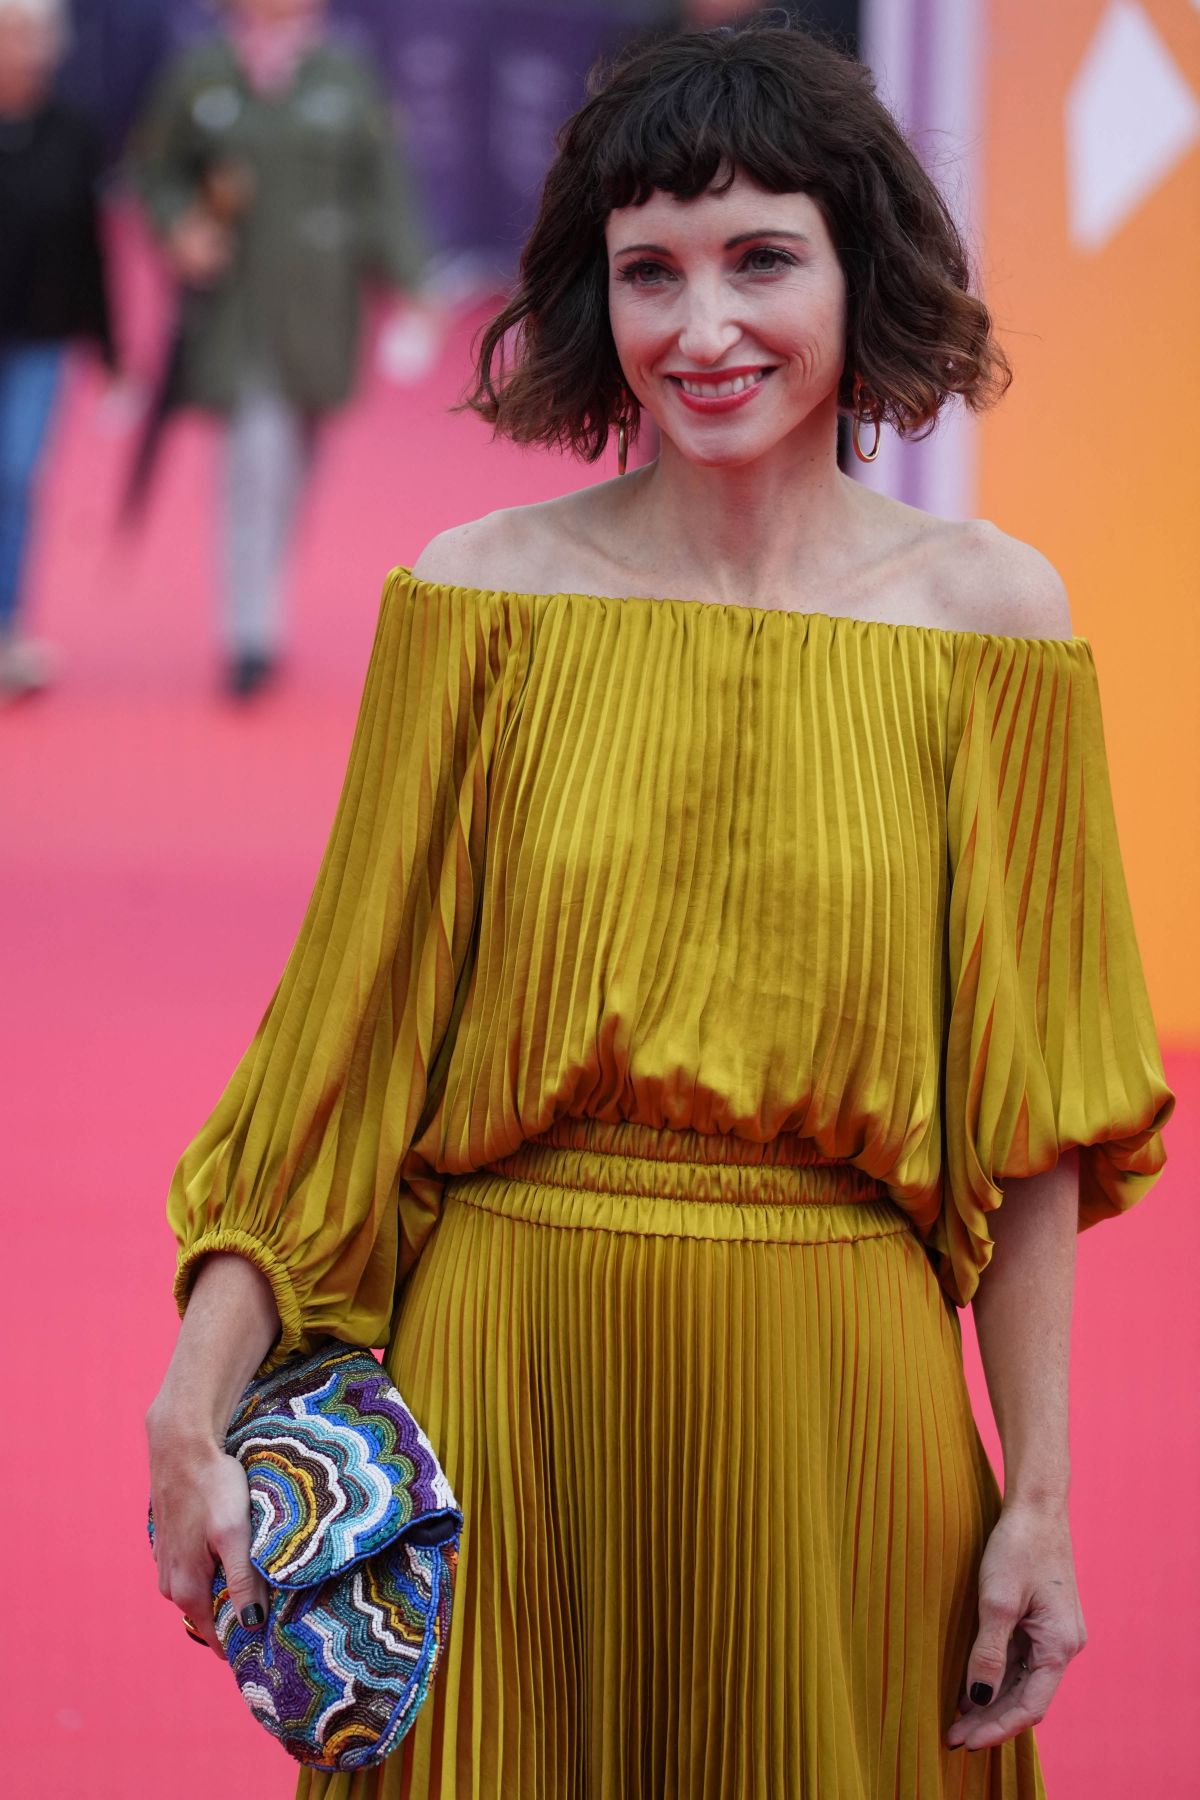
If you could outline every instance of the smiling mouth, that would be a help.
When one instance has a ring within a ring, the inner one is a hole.
[[[667,379],[682,389],[684,393],[699,399],[719,398],[736,395],[758,385],[774,371],[772,366],[725,376],[705,377],[674,375],[668,375]]]

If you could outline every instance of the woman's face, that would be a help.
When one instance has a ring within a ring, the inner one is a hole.
[[[38,106],[50,88],[62,43],[62,26],[53,8],[7,4],[0,0],[0,111],[18,112]]]
[[[617,351],[628,387],[668,439],[691,461],[708,466],[743,465],[762,457],[823,408],[832,414],[844,363],[846,318],[845,278],[821,210],[805,193],[772,194],[739,174],[727,191],[683,201],[658,191],[644,204],[611,212],[606,225],[610,318]]]

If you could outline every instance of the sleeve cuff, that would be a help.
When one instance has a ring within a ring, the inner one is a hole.
[[[212,1253],[237,1254],[249,1260],[270,1281],[281,1323],[280,1335],[262,1366],[262,1373],[273,1369],[300,1346],[304,1335],[300,1305],[292,1278],[286,1267],[261,1241],[238,1229],[218,1228],[207,1232],[179,1253],[174,1286],[174,1296],[181,1318],[185,1311],[196,1270],[201,1259]]]

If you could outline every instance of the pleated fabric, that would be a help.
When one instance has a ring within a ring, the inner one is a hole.
[[[730,605],[494,593],[422,583],[401,569],[388,582],[343,797],[302,934],[254,1043],[177,1172],[168,1209],[182,1247],[177,1293],[182,1306],[197,1258],[220,1247],[250,1255],[272,1280],[284,1325],[279,1356],[325,1332],[380,1346],[388,1341],[397,1282],[407,1277],[438,1218],[442,1180],[509,1153],[565,1115],[644,1123],[760,1141],[795,1134],[883,1182],[926,1240],[948,1294],[965,1305],[991,1253],[989,1217],[1006,1179],[1043,1171],[1068,1147],[1083,1146],[1081,1225],[1122,1210],[1142,1195],[1165,1161],[1161,1129],[1170,1111],[1115,835],[1094,664],[1088,641],[1017,639]]]
[[[328,1333],[369,1346],[387,1341],[398,1275],[410,1266],[436,1215],[437,1189],[409,1189],[397,1208],[399,1169],[427,1103],[431,1074],[461,1002],[483,856],[489,769],[518,668],[503,609],[406,606],[385,595],[344,786],[327,849],[299,938],[258,1031],[210,1119],[184,1155],[172,1183],[168,1213],[183,1246],[175,1289],[182,1309],[195,1263],[210,1251],[234,1251],[252,1259],[272,1282],[283,1326],[273,1363]]]
[[[448,1670],[400,1770],[328,1793],[492,1796],[1034,1794],[1032,1746],[956,1761],[937,1748],[963,1665],[976,1561],[996,1494],[966,1410],[951,1302],[967,1303],[986,1268],[1003,1186],[1081,1148],[1081,1226],[1123,1210],[1144,1193],[1166,1160],[1161,1130],[1170,1112],[1114,830],[1095,669],[1087,640],[1028,640],[693,601],[520,594],[429,584],[400,569],[389,579],[342,799],[303,929],[258,1033],[171,1185],[181,1307],[198,1259],[219,1248],[250,1256],[273,1283],[283,1327],[272,1361],[327,1335],[381,1347],[452,1474],[469,1521]],[[552,1156],[580,1156],[568,1182]]]
[[[300,1779],[301,1800],[501,1800],[922,1800],[945,1795],[1031,1800],[1044,1793],[1031,1733],[987,1754],[944,1749],[973,1634],[977,1562],[1000,1501],[964,1392],[957,1318],[903,1212],[854,1170],[819,1164],[803,1139],[763,1146],[641,1126],[567,1121],[490,1169],[449,1184],[442,1222],[410,1285],[387,1365],[434,1436],[456,1491],[469,1497],[448,1659],[410,1739],[376,1773]]]
[[[1019,641],[976,638],[965,642],[955,662],[950,708],[953,749],[948,815],[952,883],[948,937],[951,976],[944,1097],[947,1150],[946,1186],[953,1199],[933,1240],[955,1271],[950,1291],[968,1299],[991,1252],[987,1216],[1002,1200],[1001,1182],[1051,1168],[1064,1146],[1081,1145],[1080,1227],[1129,1208],[1147,1190],[1163,1166],[1161,1128],[1171,1109],[1152,1029],[1116,835],[1093,662],[1068,644],[1042,644],[1032,656]]]

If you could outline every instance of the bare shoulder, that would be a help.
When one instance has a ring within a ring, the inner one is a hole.
[[[988,520],[972,520],[949,528],[936,561],[937,605],[952,629],[1026,638],[1069,639],[1074,633],[1065,585],[1052,563],[1033,546],[1002,531]]]
[[[513,561],[514,541],[520,536],[511,516],[516,509],[504,509],[452,527],[430,539],[412,567],[414,576],[423,581],[454,586],[490,588],[502,585],[497,572]]]
[[[592,513],[597,511],[595,489],[544,501],[501,509],[441,533],[428,543],[412,568],[414,575],[425,581],[517,593],[538,593],[580,586],[581,561],[592,533]]]

